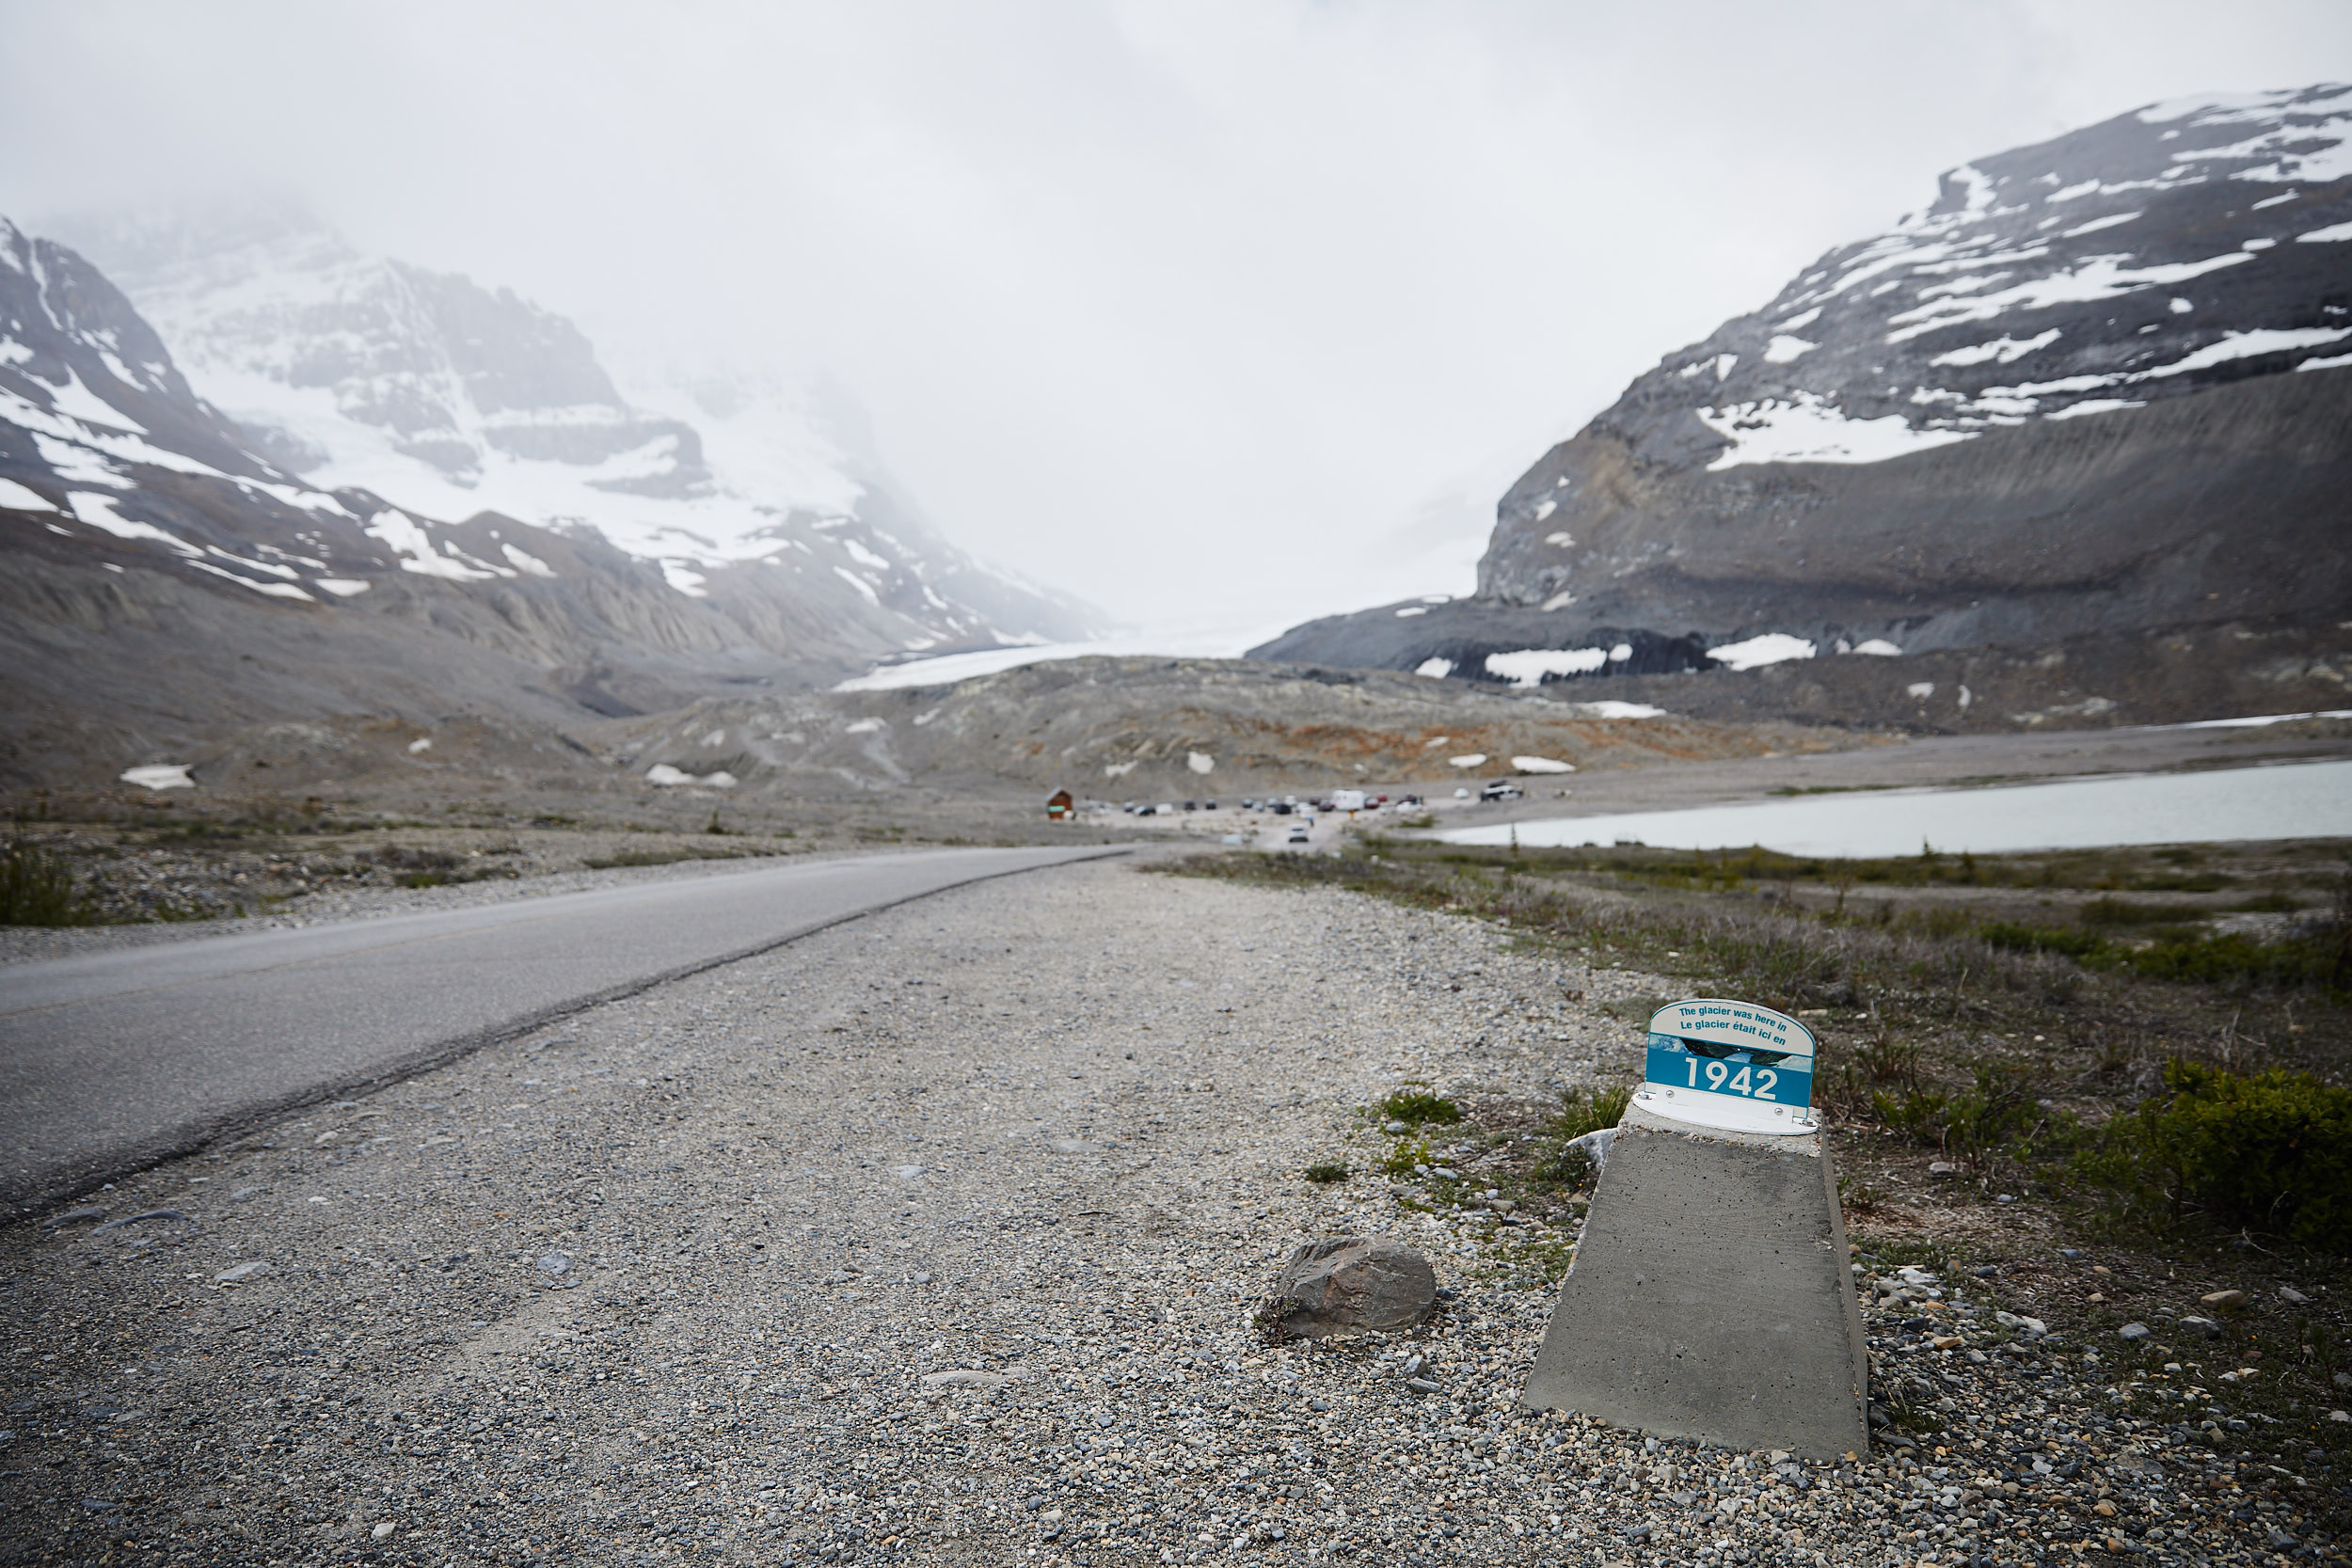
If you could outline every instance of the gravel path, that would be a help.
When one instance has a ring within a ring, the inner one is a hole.
[[[2076,1351],[1993,1322],[1944,1347],[1897,1324],[1947,1325],[1963,1308],[1892,1296],[1873,1313],[1874,1350],[1910,1396],[1947,1398],[1946,1447],[1815,1467],[1649,1441],[1513,1404],[1552,1298],[1526,1269],[1564,1234],[1480,1212],[1414,1212],[1369,1177],[1318,1188],[1295,1179],[1311,1158],[1378,1153],[1379,1135],[1356,1111],[1402,1080],[1523,1094],[1634,1064],[1639,1033],[1590,1008],[1659,983],[1621,972],[1559,974],[1475,924],[1324,892],[1285,894],[1093,863],[954,891],[583,1015],[554,1030],[128,1181],[99,1197],[110,1219],[176,1210],[103,1231],[79,1220],[5,1233],[9,1353],[0,1466],[0,1561],[106,1562],[1820,1562],[2084,1560],[2081,1550],[2181,1562],[2266,1560],[2310,1538],[2296,1478],[2201,1466],[2183,1432],[2122,1418]],[[1399,1341],[1267,1348],[1252,1336],[1248,1311],[1293,1239],[1342,1230],[1399,1234],[1432,1253],[1451,1297],[1430,1324]]]

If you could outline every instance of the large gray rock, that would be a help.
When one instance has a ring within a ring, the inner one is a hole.
[[[1273,1323],[1291,1336],[1317,1338],[1350,1330],[1398,1332],[1414,1326],[1428,1314],[1435,1303],[1436,1276],[1428,1259],[1414,1249],[1389,1238],[1337,1237],[1306,1243],[1295,1249],[1276,1280],[1269,1311]]]

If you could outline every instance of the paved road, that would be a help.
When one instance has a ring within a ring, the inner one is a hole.
[[[840,920],[962,883],[1120,850],[1041,848],[941,850],[791,863],[755,871],[648,882],[475,908],[248,934],[0,969],[0,1202],[18,1208],[185,1148],[255,1115],[437,1060],[601,999],[771,947]]]

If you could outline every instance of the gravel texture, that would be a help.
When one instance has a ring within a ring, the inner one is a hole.
[[[1363,1176],[1317,1187],[1297,1179],[1308,1161],[1385,1147],[1361,1108],[1405,1079],[1495,1094],[1631,1070],[1641,1034],[1596,1007],[1659,984],[1624,972],[1562,973],[1476,924],[1326,892],[1280,893],[1099,863],[959,889],[580,1016],[561,1027],[119,1183],[85,1216],[6,1232],[7,1435],[0,1438],[0,1561],[151,1562],[1653,1562],[2247,1561],[2328,1554],[2297,1475],[2207,1461],[2185,1409],[2134,1418],[2076,1345],[1979,1311],[1959,1287],[1864,1268],[1883,1416],[1938,1433],[1856,1463],[1809,1466],[1653,1440],[1516,1406],[1572,1222],[1437,1206]],[[1251,1310],[1296,1240],[1333,1233],[1395,1234],[1431,1256],[1442,1289],[1438,1313],[1401,1338],[1263,1344]]]

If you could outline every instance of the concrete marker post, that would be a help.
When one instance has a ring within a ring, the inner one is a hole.
[[[1648,1069],[1603,1163],[1583,1233],[1521,1399],[1530,1407],[1573,1410],[1657,1436],[1692,1437],[1745,1450],[1779,1449],[1815,1460],[1867,1451],[1867,1356],[1830,1154],[1809,1106],[1814,1041],[1804,1026],[1769,1008],[1716,999],[1693,999],[1662,1007],[1653,1019]]]

